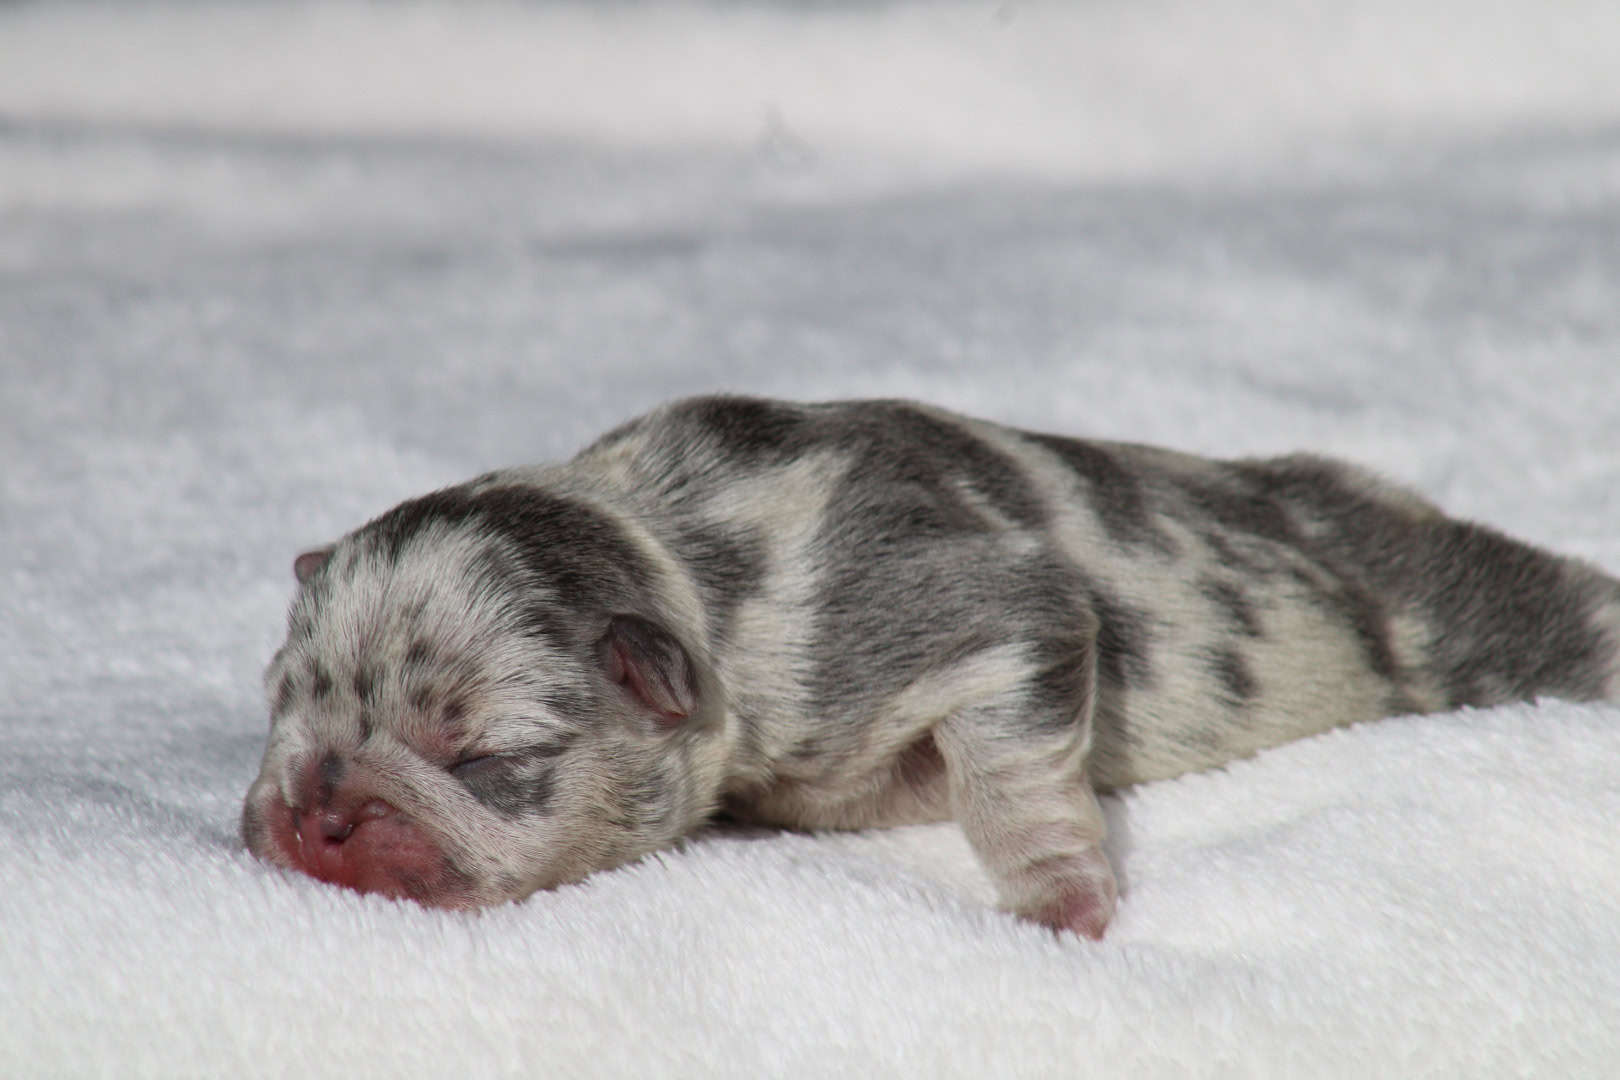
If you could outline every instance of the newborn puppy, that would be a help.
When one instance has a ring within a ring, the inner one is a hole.
[[[716,396],[673,403],[612,432],[565,465],[504,470],[402,504],[327,548],[299,556],[287,639],[266,673],[272,724],[261,773],[247,795],[241,830],[255,855],[334,883],[452,908],[510,901],[669,846],[716,814],[798,828],[851,828],[956,819],[1012,911],[1053,927],[1101,936],[1117,899],[1095,792],[1220,764],[1290,739],[1377,717],[1556,695],[1577,700],[1620,697],[1620,584],[1593,569],[1446,516],[1418,496],[1350,466],[1305,456],[1221,463],[1148,447],[1036,435],[896,401],[801,405]]]

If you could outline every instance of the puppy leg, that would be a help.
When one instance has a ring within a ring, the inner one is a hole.
[[[1083,640],[1052,644],[1032,651],[1046,658],[1012,688],[985,702],[957,712],[938,727],[934,736],[946,764],[953,811],[982,862],[996,880],[1004,906],[1022,916],[1058,929],[1100,939],[1115,909],[1115,877],[1102,848],[1105,826],[1102,810],[1085,776],[1084,763],[1090,743],[1096,680],[1096,649],[1093,635]]]

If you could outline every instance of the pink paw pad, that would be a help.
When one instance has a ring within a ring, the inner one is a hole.
[[[1065,892],[1029,914],[1030,918],[1059,932],[1071,931],[1093,940],[1101,939],[1112,917],[1115,905],[1114,897],[1106,892],[1092,888],[1078,888]]]

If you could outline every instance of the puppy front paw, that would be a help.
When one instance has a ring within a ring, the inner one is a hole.
[[[1045,860],[1025,869],[1026,880],[1019,899],[1011,906],[1022,917],[1049,927],[1058,932],[1071,931],[1093,940],[1100,940],[1113,916],[1117,902],[1117,884],[1111,867],[1101,849],[1093,849],[1082,853]]]

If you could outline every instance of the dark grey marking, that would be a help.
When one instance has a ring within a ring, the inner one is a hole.
[[[1229,531],[1228,536],[1206,532],[1205,540],[1224,562],[1262,578],[1269,569],[1283,567],[1325,613],[1350,626],[1372,671],[1396,683],[1405,677],[1390,640],[1386,608],[1364,577],[1372,559],[1383,557],[1375,551],[1333,552],[1334,539],[1316,540],[1297,526],[1296,519],[1321,520],[1311,504],[1330,488],[1342,488],[1343,469],[1314,459],[1294,457],[1262,462],[1253,461],[1230,464],[1213,477],[1182,478],[1177,482],[1194,507],[1212,516]],[[1254,624],[1252,612],[1243,620],[1231,596],[1205,592],[1206,597],[1223,608],[1235,623]],[[1353,500],[1359,510],[1391,512],[1387,503],[1359,496]],[[1249,540],[1245,552],[1239,553],[1234,545],[1245,537]],[[1266,556],[1256,543],[1273,546],[1275,554]]]
[[[637,450],[637,459],[648,471],[647,481],[666,509],[688,512],[695,503],[706,502],[713,490],[707,478],[723,468],[751,471],[785,464],[799,457],[811,443],[806,408],[754,398],[718,396],[680,401],[656,418],[641,417],[609,432],[581,453],[583,457],[601,451],[638,434],[646,437]]]
[[[592,698],[582,690],[558,685],[545,687],[538,694],[538,701],[550,711],[568,719],[579,720],[590,715],[593,704]]]
[[[675,551],[691,572],[705,601],[704,608],[710,614],[710,631],[721,644],[729,641],[732,619],[738,606],[761,589],[766,573],[766,543],[759,536],[709,525],[692,524],[679,528],[674,545]]]
[[[327,752],[321,759],[317,768],[318,787],[316,794],[317,805],[324,806],[329,805],[346,772],[345,761],[334,752]]]
[[[675,815],[677,807],[676,796],[679,786],[676,776],[668,771],[651,772],[633,777],[623,790],[620,804],[622,812],[621,820],[637,831],[665,822]]]
[[[1225,534],[1213,527],[1200,530],[1199,537],[1219,565],[1261,580],[1267,579],[1277,571],[1282,557],[1270,541],[1256,542],[1255,537],[1242,537],[1236,534]]]
[[[319,700],[326,698],[331,692],[333,688],[333,681],[326,667],[319,662],[315,662],[312,667],[311,693],[314,699]]]
[[[1124,544],[1149,546],[1166,555],[1177,555],[1177,545],[1156,523],[1139,473],[1125,467],[1106,449],[1090,442],[1050,435],[1030,435],[1030,439],[1053,453],[1086,484],[1091,507],[1109,536]]]
[[[710,461],[744,470],[784,465],[822,448],[850,455],[853,482],[922,488],[939,500],[960,501],[951,484],[964,482],[1008,519],[1029,528],[1042,527],[1047,510],[1018,464],[998,449],[954,423],[905,402],[877,401],[802,406],[742,397],[711,397],[678,404],[652,433],[642,458],[658,467],[654,482],[660,495],[676,508],[707,497],[711,487],[703,480],[711,469],[673,468],[671,462]],[[612,432],[598,447],[622,436]]]
[[[1088,588],[1091,605],[1099,620],[1097,639],[1099,676],[1117,686],[1145,687],[1152,682],[1152,668],[1149,656],[1150,632],[1147,617],[1141,612],[1125,604],[1103,588],[1094,584]]]
[[[1483,527],[1446,521],[1427,530],[1427,562],[1439,580],[1426,582],[1419,577],[1389,584],[1417,597],[1441,631],[1432,645],[1434,664],[1443,673],[1454,704],[1489,704],[1547,693],[1578,700],[1601,697],[1615,647],[1591,623],[1599,595],[1592,587],[1576,587],[1557,560]]]
[[[1047,510],[1022,468],[1006,454],[957,425],[901,402],[862,402],[839,412],[837,422],[822,421],[831,430],[830,444],[856,451],[846,482],[890,488],[907,487],[928,491],[941,501],[959,502],[960,496],[950,489],[953,482],[965,482],[1005,517],[1026,528],[1039,529],[1046,525]]]
[[[1016,460],[952,421],[898,401],[802,406],[742,398],[711,398],[680,403],[636,425],[635,463],[651,493],[681,521],[705,513],[715,477],[779,466],[823,449],[849,462],[828,499],[817,542],[821,570],[806,683],[811,705],[833,730],[823,744],[830,765],[860,749],[854,728],[904,686],[929,671],[956,663],[993,644],[1044,638],[1070,630],[1087,597],[1073,568],[1046,553],[1033,561],[998,541],[1007,521],[1032,529],[1044,528],[1048,513],[1039,495]],[[744,574],[729,568],[721,581],[726,558],[713,537],[671,537],[676,554],[688,558],[700,588],[727,601],[766,568],[744,550]],[[600,440],[597,449],[629,438],[623,429]],[[725,635],[728,620],[721,611],[715,636]],[[1028,606],[1009,605],[1008,597],[1032,598]],[[996,518],[976,508],[983,503],[995,508]],[[749,537],[723,536],[727,547]],[[869,643],[861,650],[849,650],[851,640]]]
[[[416,670],[428,667],[434,655],[435,650],[431,642],[425,638],[418,637],[413,640],[409,646],[404,657],[404,666],[408,669]]]
[[[1177,481],[1182,494],[1198,512],[1211,518],[1227,529],[1252,534],[1279,544],[1294,546],[1298,541],[1297,533],[1281,505],[1263,487],[1262,475],[1252,465],[1235,465],[1211,476],[1181,476]]]
[[[571,613],[560,612],[555,603],[542,594],[524,597],[517,607],[517,623],[521,632],[554,648],[567,650],[580,636],[574,624],[567,616]]]
[[[467,709],[465,701],[459,698],[454,698],[443,705],[439,718],[439,722],[443,728],[450,729],[459,728],[466,716]]]
[[[580,733],[577,729],[554,729],[548,731],[545,741],[530,745],[518,752],[518,756],[536,761],[554,758],[565,754],[579,737]]]
[[[463,487],[445,489],[404,503],[364,526],[360,533],[388,559],[395,561],[416,538],[435,525],[489,532],[501,537],[516,555],[516,561],[505,559],[497,547],[485,548],[479,568],[503,583],[504,591],[521,597],[530,583],[550,588],[555,607],[576,612],[613,611],[638,603],[659,574],[611,518],[585,505],[534,487],[510,484],[474,493]],[[563,620],[552,620],[543,630],[549,635],[568,625]]]
[[[471,576],[482,585],[497,589],[521,580],[522,568],[514,553],[501,544],[488,537],[491,542],[482,545],[469,556],[467,568]]]
[[[803,409],[782,403],[760,399],[722,396],[702,399],[676,408],[676,415],[691,422],[722,450],[728,459],[777,464],[799,457],[805,447],[806,421]]]
[[[1017,642],[1074,642],[1079,628],[1087,625],[1087,583],[1070,563],[1051,551],[1019,552],[1003,541],[1002,527],[963,502],[953,473],[932,464],[905,466],[903,448],[894,448],[900,465],[852,467],[829,496],[816,547],[822,552],[821,581],[813,611],[812,664],[805,682],[812,714],[822,717],[818,762],[831,775],[862,748],[859,728],[901,689],[932,672],[945,670],[987,649]],[[1057,698],[1074,672],[1057,670],[1048,677],[1050,697]],[[1073,655],[1084,655],[1077,642]]]
[[[1371,670],[1383,678],[1393,681],[1399,681],[1404,675],[1390,639],[1388,620],[1381,602],[1367,588],[1354,584],[1348,584],[1339,591],[1326,595],[1328,600],[1350,627],[1358,642]]]
[[[1402,501],[1366,493],[1344,466],[1303,455],[1247,465],[1249,475],[1270,494],[1320,525],[1298,545],[1349,583],[1353,622],[1375,661],[1389,652],[1384,618],[1365,597],[1382,596],[1405,613],[1419,615],[1429,625],[1429,668],[1447,691],[1450,705],[1485,705],[1549,694],[1580,700],[1599,696],[1610,668],[1614,645],[1594,629],[1592,618],[1605,590],[1596,572],[1478,525],[1433,514],[1414,513]]]
[[[1084,708],[1094,697],[1093,681],[1096,664],[1097,645],[1092,637],[1076,633],[1069,636],[1050,639],[1037,646],[1032,657],[1035,672],[1030,683],[1031,692],[1028,703],[1032,730],[1041,733],[1053,733],[1072,728],[1089,719]]]
[[[930,670],[944,667],[991,646],[1023,637],[1012,609],[994,602],[999,592],[1029,588],[992,542],[967,530],[983,525],[970,518],[952,522],[927,505],[925,494],[915,503],[841,505],[844,499],[861,499],[859,487],[834,496],[824,527],[827,563],[814,613],[813,666],[807,681],[814,712],[830,722],[825,747],[831,757],[857,750],[860,742],[848,725],[862,723],[882,706],[883,701]],[[864,645],[856,651],[847,646],[856,640]]]
[[[1225,691],[1229,704],[1241,706],[1254,699],[1258,693],[1258,685],[1246,660],[1237,650],[1229,648],[1217,648],[1209,657],[1209,669]]]
[[[813,735],[809,735],[798,739],[786,753],[789,758],[805,760],[813,759],[825,753],[825,748],[822,740]]]
[[[353,678],[353,689],[356,697],[363,703],[370,704],[375,697],[378,686],[378,674],[375,668],[366,663],[362,663],[357,666]]]
[[[1235,583],[1205,577],[1200,579],[1198,585],[1201,595],[1224,616],[1230,628],[1246,637],[1259,638],[1264,636],[1259,619],[1246,593]]]
[[[675,815],[681,778],[679,773],[668,768],[674,762],[664,762],[666,768],[627,777],[624,785],[614,793],[616,797],[613,806],[601,819],[617,828],[632,832],[642,832],[651,826],[663,823]]]
[[[290,708],[296,695],[296,689],[291,673],[283,675],[278,684],[272,707],[272,717],[280,716]]]

